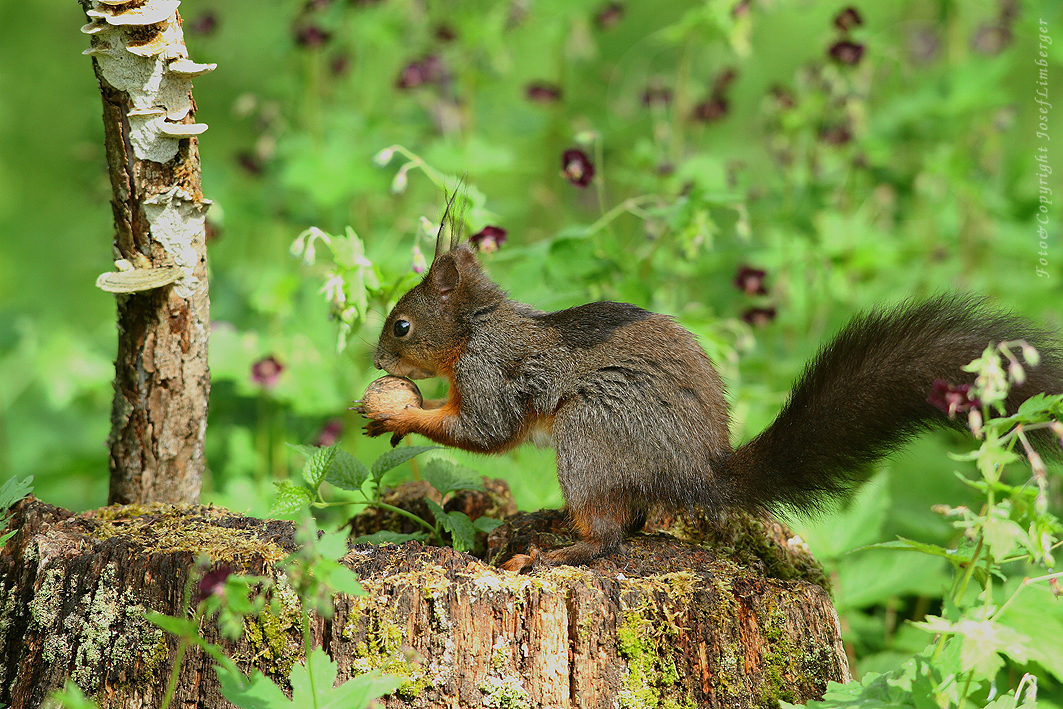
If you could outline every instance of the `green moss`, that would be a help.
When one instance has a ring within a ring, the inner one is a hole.
[[[617,697],[617,706],[623,709],[638,709],[663,706],[680,706],[674,695],[680,678],[678,666],[673,655],[678,631],[666,609],[652,613],[653,621],[647,617],[651,611],[657,611],[652,600],[652,592],[661,584],[673,590],[690,591],[692,586],[684,584],[672,586],[664,576],[638,580],[640,600],[639,605],[624,610],[624,620],[617,629],[618,652],[627,660],[627,669],[622,688]],[[661,617],[668,618],[668,622],[661,623]],[[691,700],[688,696],[684,700],[688,705]]]
[[[190,552],[228,561],[247,561],[254,558],[264,559],[268,563],[285,558],[288,553],[275,543],[259,538],[253,530],[228,528],[212,523],[230,515],[223,508],[154,503],[149,505],[127,505],[106,507],[86,514],[87,517],[101,523],[90,533],[93,537],[104,540],[121,535],[149,552],[164,553]]]
[[[278,676],[287,677],[295,663],[303,658],[303,648],[301,640],[301,629],[302,609],[297,595],[281,575],[273,591],[275,603],[267,604],[259,616],[250,616],[245,619],[245,630],[244,637],[251,649],[251,653],[234,656],[234,660],[253,663],[260,659],[268,660],[269,672]]]
[[[364,634],[363,639],[355,643],[351,667],[359,674],[378,670],[406,679],[396,692],[406,699],[414,699],[433,683],[427,672],[411,665],[407,660],[404,650],[405,637],[402,627],[386,608],[372,599],[372,594],[351,599],[351,607],[345,624],[341,631],[341,637],[350,641]],[[364,612],[369,606],[373,607],[371,612]]]

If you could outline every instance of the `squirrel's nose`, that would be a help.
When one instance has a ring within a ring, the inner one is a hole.
[[[374,355],[373,364],[374,367],[379,370],[383,368],[380,362],[379,356],[378,355]]]

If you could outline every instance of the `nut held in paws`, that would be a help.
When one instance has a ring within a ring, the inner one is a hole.
[[[414,382],[406,378],[389,375],[376,380],[369,385],[363,397],[361,408],[366,415],[396,411],[410,406],[420,408],[423,401],[422,395]]]

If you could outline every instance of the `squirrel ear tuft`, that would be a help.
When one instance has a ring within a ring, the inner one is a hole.
[[[443,254],[454,250],[460,242],[461,236],[460,220],[451,213],[452,208],[459,193],[456,189],[448,198],[447,204],[438,229],[435,250],[435,258],[437,259]],[[444,232],[449,231],[449,244],[445,244]]]

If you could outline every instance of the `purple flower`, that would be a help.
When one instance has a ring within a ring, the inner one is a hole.
[[[828,51],[829,56],[836,61],[842,64],[853,66],[860,62],[864,52],[864,45],[846,40],[841,40],[832,45]]]
[[[334,76],[342,76],[348,73],[351,65],[351,61],[349,56],[345,54],[338,54],[332,58],[329,64],[330,73]]]
[[[728,113],[729,107],[727,102],[723,97],[715,96],[708,100],[700,103],[695,106],[693,113],[693,118],[699,121],[711,123],[720,120]]]
[[[853,136],[849,128],[844,125],[834,125],[822,129],[819,136],[826,142],[832,145],[843,145],[851,141]]]
[[[328,42],[331,38],[331,33],[314,24],[305,24],[297,27],[295,34],[295,40],[298,45],[309,48],[317,48],[322,46]]]
[[[585,188],[592,180],[595,174],[595,169],[588,156],[581,149],[567,149],[563,154],[561,172],[562,176],[574,185]]]
[[[191,35],[208,36],[214,33],[217,29],[218,23],[217,16],[211,12],[207,12],[199,15],[190,22],[186,23],[186,27]]]
[[[199,581],[194,599],[194,603],[197,605],[213,595],[222,595],[224,591],[224,586],[227,579],[233,572],[232,568],[227,565],[223,565],[204,575]]]
[[[791,109],[796,105],[796,101],[789,89],[779,84],[776,84],[771,87],[770,92],[776,102],[777,107],[781,110],[787,110]]]
[[[981,406],[980,400],[970,396],[971,385],[967,384],[954,385],[942,379],[936,379],[933,384],[931,392],[926,401],[945,413],[952,419],[959,412],[964,413],[969,412],[972,408]]]
[[[247,173],[254,176],[260,176],[264,171],[264,167],[261,160],[253,153],[249,151],[242,151],[236,155],[237,164]]]
[[[532,82],[526,86],[526,95],[529,100],[539,103],[552,103],[558,101],[562,94],[561,88],[554,84],[546,82]]]
[[[503,227],[489,225],[484,227],[481,231],[471,236],[470,240],[477,248],[480,252],[490,253],[497,251],[501,244],[505,242],[507,232]]]
[[[274,356],[271,355],[255,362],[252,366],[252,381],[267,390],[271,389],[275,386],[284,367]]]
[[[737,288],[747,294],[752,295],[764,295],[768,292],[764,284],[766,276],[766,271],[742,265],[737,272],[734,283]]]
[[[661,86],[651,85],[646,88],[642,96],[642,104],[646,106],[666,106],[672,101],[672,93],[671,89]]]
[[[732,67],[728,67],[722,71],[715,78],[711,92],[711,96],[715,98],[723,98],[723,94],[730,86],[737,77],[737,71]]]
[[[765,308],[756,307],[746,310],[741,316],[744,321],[755,327],[762,327],[771,323],[776,318],[776,309],[771,307]]]
[[[863,21],[861,15],[854,7],[850,6],[845,8],[835,16],[833,24],[843,32],[847,32],[854,27],[862,25]]]
[[[419,60],[409,63],[403,70],[397,83],[397,87],[401,89],[408,89],[427,84],[439,83],[445,75],[442,60],[436,55],[429,55]]]
[[[344,423],[342,419],[338,418],[332,418],[322,428],[315,440],[314,445],[321,447],[329,447],[337,443],[344,430]]]
[[[457,34],[453,28],[446,24],[442,24],[437,27],[434,34],[436,38],[442,42],[451,42],[457,38]]]
[[[616,25],[622,20],[625,10],[624,4],[617,2],[609,4],[597,13],[596,18],[596,22],[601,29],[608,29]]]
[[[990,23],[981,25],[971,38],[971,46],[972,50],[981,54],[992,56],[999,54],[1011,43],[1013,38],[1011,29],[1007,25]]]

